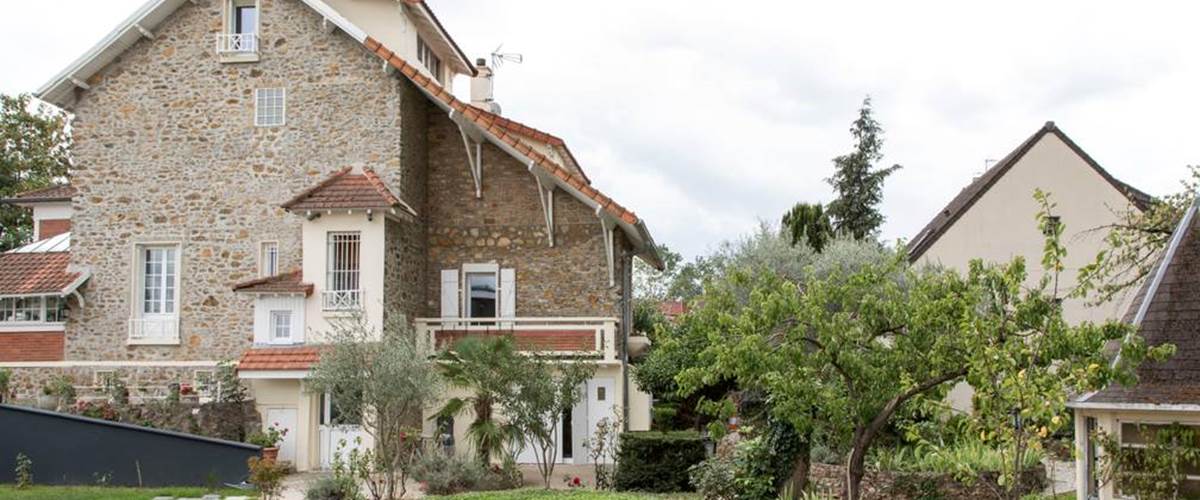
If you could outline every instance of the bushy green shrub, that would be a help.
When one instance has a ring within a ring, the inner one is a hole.
[[[424,483],[424,490],[427,495],[447,495],[471,491],[483,491],[505,489],[520,486],[520,480],[513,477],[520,478],[520,472],[515,466],[489,467],[479,463],[471,458],[440,451],[432,451],[424,454],[417,463],[412,477],[419,482]]]
[[[690,482],[705,500],[732,500],[736,498],[737,490],[735,483],[735,466],[731,456],[714,456],[690,468]]]
[[[972,478],[983,472],[995,472],[1003,470],[1005,458],[1001,451],[976,440],[972,441],[968,440],[943,446],[927,446],[884,448],[874,449],[868,464],[876,470],[907,472],[926,472],[950,474],[961,480]],[[1030,449],[1025,455],[1023,469],[1028,469],[1039,466],[1045,454],[1039,449]]]
[[[362,498],[358,487],[352,478],[348,477],[340,477],[326,476],[318,479],[309,485],[305,493],[305,500],[357,500]]]
[[[616,490],[659,492],[692,491],[692,487],[689,481],[689,469],[706,458],[706,451],[704,439],[697,432],[685,431],[665,433],[652,431],[648,432],[628,432],[621,434],[620,441],[618,464],[615,480]]]
[[[691,469],[691,482],[706,500],[773,500],[777,498],[780,487],[789,475],[792,459],[781,454],[786,454],[788,450],[777,450],[781,440],[779,436],[769,432],[750,438],[744,437],[733,446],[731,452],[726,448]]]

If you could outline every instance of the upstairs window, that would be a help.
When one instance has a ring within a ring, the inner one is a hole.
[[[260,259],[260,272],[261,276],[273,276],[278,274],[278,244],[275,242],[261,242]]]
[[[467,301],[466,313],[468,318],[497,318],[497,273],[491,272],[487,273],[467,272],[466,276],[467,290]]]
[[[234,1],[232,9],[232,33],[242,35],[253,35],[257,33],[258,25],[258,9],[254,2],[246,2]]]
[[[325,289],[323,293],[323,309],[328,310],[347,310],[362,307],[362,292],[360,288],[360,232],[329,232],[327,236],[326,260],[327,266]]]
[[[441,81],[441,62],[430,46],[419,36],[417,38],[417,51],[418,59],[430,73],[435,80]]]
[[[292,315],[291,311],[285,310],[270,311],[270,329],[272,342],[279,343],[290,343],[292,340]]]
[[[225,0],[225,7],[226,17],[223,31],[217,35],[217,52],[222,58],[223,62],[252,62],[257,60],[259,20],[259,6],[257,0]]]
[[[175,314],[177,293],[176,286],[178,267],[178,248],[173,246],[169,247],[148,246],[143,248],[140,254],[142,315],[170,315]]]
[[[286,104],[286,96],[285,89],[280,88],[255,89],[255,125],[259,127],[266,127],[281,126],[285,124]]]

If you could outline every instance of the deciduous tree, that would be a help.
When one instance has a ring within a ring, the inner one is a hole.
[[[28,94],[14,96],[0,95],[0,198],[7,198],[22,192],[48,186],[54,182],[65,180],[70,166],[70,153],[71,141],[66,114],[56,110],[48,105],[33,102]],[[27,210],[19,207],[0,205],[0,252],[26,243],[32,234],[32,222]]]

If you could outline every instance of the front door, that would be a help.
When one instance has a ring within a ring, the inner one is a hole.
[[[587,395],[585,399],[587,406],[587,427],[582,432],[581,441],[592,438],[601,421],[607,418],[610,422],[617,417],[614,412],[615,404],[614,400],[614,379],[593,379],[587,382]],[[591,461],[589,456],[586,461]]]
[[[295,463],[296,455],[296,443],[297,419],[298,411],[294,408],[273,408],[267,410],[267,425],[272,425],[281,430],[286,430],[279,448],[278,460]]]

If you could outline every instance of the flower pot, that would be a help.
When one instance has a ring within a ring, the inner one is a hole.
[[[278,456],[279,451],[279,447],[264,447],[261,451],[263,459],[268,461],[275,462]]]

